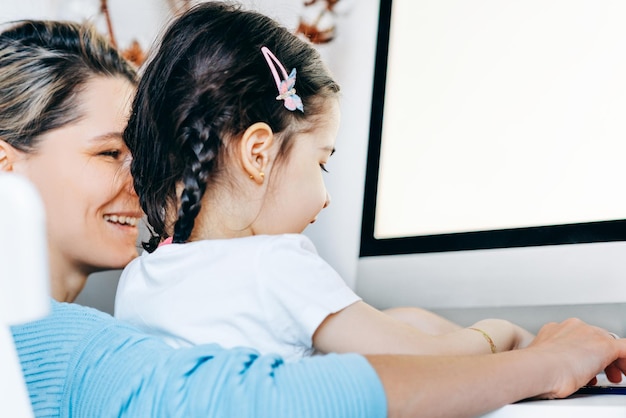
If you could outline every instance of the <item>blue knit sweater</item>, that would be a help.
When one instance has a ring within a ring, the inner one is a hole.
[[[292,363],[284,363],[277,356],[260,356],[253,350],[244,348],[226,350],[214,344],[174,350],[161,341],[96,310],[77,305],[53,302],[51,315],[43,319],[12,329],[36,417],[187,417],[274,417],[315,418],[386,417],[386,401],[381,383],[374,371],[363,357],[356,355],[336,355],[316,356]]]

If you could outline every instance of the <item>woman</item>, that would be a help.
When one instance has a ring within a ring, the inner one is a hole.
[[[53,301],[51,316],[12,329],[36,416],[97,417],[181,416],[318,417],[474,416],[528,396],[560,397],[568,395],[605,368],[612,379],[626,366],[626,341],[613,340],[606,331],[573,320],[544,327],[529,348],[500,354],[466,357],[361,356],[352,354],[319,356],[287,364],[275,355],[261,356],[247,348],[225,350],[213,344],[175,350],[159,340],[92,309]],[[92,32],[78,25],[47,22],[25,22],[0,33],[0,128],[2,143],[0,162],[3,171],[20,173],[32,180],[40,190],[47,210],[54,297],[70,301],[81,289],[88,272],[122,266],[136,254],[133,245],[136,233],[137,199],[129,185],[127,148],[119,141],[133,83],[132,73],[113,49]],[[62,80],[54,89],[46,90],[49,83]],[[450,390],[456,391],[455,402],[449,400]],[[24,117],[26,124],[16,124]]]
[[[73,301],[82,289],[89,274],[99,270],[122,267],[137,255],[136,243],[138,221],[142,216],[128,171],[130,156],[121,135],[126,123],[136,81],[134,70],[95,33],[71,25],[25,24],[4,33],[2,37],[2,70],[0,78],[3,99],[0,105],[0,168],[26,175],[38,188],[47,210],[52,295],[58,301]],[[82,49],[90,62],[73,53]]]

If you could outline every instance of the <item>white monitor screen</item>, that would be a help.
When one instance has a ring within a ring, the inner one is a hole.
[[[526,0],[522,2],[495,0],[396,0],[380,9],[382,14],[389,13],[387,24],[382,22],[379,42],[371,140],[379,156],[371,148],[369,182],[376,180],[376,192],[368,206],[365,221],[372,221],[371,240],[456,234],[448,247],[440,238],[431,250],[425,243],[421,251],[474,248],[471,239],[479,239],[478,248],[602,241],[626,238],[616,235],[615,225],[599,224],[626,218],[626,191],[622,188],[626,173],[626,2],[587,0]],[[515,229],[513,237],[495,234],[458,234]],[[582,227],[537,230],[533,227],[589,224]],[[598,227],[607,230],[590,235]]]

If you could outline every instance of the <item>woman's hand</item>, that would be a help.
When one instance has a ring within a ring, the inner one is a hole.
[[[622,372],[626,371],[626,340],[613,338],[607,331],[584,323],[576,318],[559,323],[551,323],[544,326],[528,347],[496,354],[464,356],[367,356],[382,382],[388,397],[388,417],[426,416],[475,417],[510,403],[529,398],[562,398],[568,396],[593,379],[600,371],[605,370],[610,381],[618,381]]]
[[[554,381],[553,389],[540,396],[546,398],[559,398],[567,396],[582,386],[595,381],[595,375],[603,369],[609,381],[616,383],[621,381],[622,373],[626,371],[626,339],[616,339],[606,330],[586,324],[578,319],[569,319],[561,323],[549,323],[543,326],[528,348],[528,351],[540,353],[544,356],[553,356],[555,364],[561,364],[561,369],[551,369]]]

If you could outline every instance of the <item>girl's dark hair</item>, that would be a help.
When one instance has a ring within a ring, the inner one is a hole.
[[[0,33],[0,138],[21,151],[32,152],[36,150],[39,137],[46,132],[63,126],[80,118],[78,95],[85,83],[94,76],[122,77],[136,84],[136,71],[127,63],[113,46],[90,25],[67,22],[27,20],[15,22]]]
[[[173,242],[186,242],[191,234],[209,179],[214,183],[220,170],[223,143],[237,139],[254,122],[266,122],[281,141],[280,155],[285,155],[289,149],[290,138],[296,130],[311,127],[311,119],[323,111],[323,98],[336,95],[340,89],[331,77],[314,48],[268,17],[253,11],[246,11],[238,4],[221,2],[205,2],[197,5],[174,21],[164,34],[159,48],[148,64],[140,81],[131,116],[124,137],[133,155],[131,170],[142,208],[146,212],[153,236],[143,247],[152,252],[159,240],[173,233]],[[275,100],[278,93],[275,81],[261,51],[262,46],[268,47],[288,71],[297,68],[296,91],[303,101],[305,113],[285,109],[282,101]],[[178,213],[175,220],[170,212],[174,207]],[[183,189],[178,197],[177,187]]]

